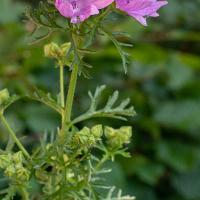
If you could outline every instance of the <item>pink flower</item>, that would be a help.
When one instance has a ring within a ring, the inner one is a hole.
[[[78,23],[83,21],[90,17],[90,16],[95,15],[99,13],[99,9],[105,8],[113,2],[115,1],[116,3],[116,7],[121,10],[127,13],[131,16],[133,17],[142,24],[146,26],[147,25],[146,18],[149,17],[156,17],[160,15],[156,11],[168,3],[166,0],[56,0],[55,5],[58,10],[59,10],[60,14],[64,16],[65,17],[70,18],[72,23]]]
[[[145,26],[147,25],[146,18],[149,17],[156,17],[160,15],[156,11],[169,2],[162,0],[161,1],[157,0],[115,0],[117,8],[127,13],[138,21]]]
[[[61,15],[65,16],[63,17],[71,18],[71,22],[73,23],[77,23],[81,22],[85,20],[92,15],[95,15],[99,13],[99,9],[105,8],[106,7],[114,1],[115,0],[56,0],[55,5]]]

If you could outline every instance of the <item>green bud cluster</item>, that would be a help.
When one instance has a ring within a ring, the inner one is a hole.
[[[102,125],[97,125],[91,128],[91,129],[87,127],[85,127],[74,135],[73,140],[74,145],[80,145],[86,147],[90,147],[94,145],[99,139],[100,141],[100,139],[103,134],[103,130]]]
[[[25,168],[23,166],[23,159],[24,161],[23,153],[20,151],[14,154],[0,155],[0,168],[4,169],[4,171],[5,175],[16,181],[20,183],[23,183],[24,181],[28,181],[30,176],[30,172]]]
[[[109,126],[105,127],[104,133],[106,138],[107,138],[107,142],[110,147],[113,148],[121,148],[124,144],[128,144],[130,141],[132,134],[132,127],[128,126],[124,126],[118,129],[114,129],[111,127],[107,127]]]
[[[65,43],[60,46],[57,44],[53,42],[50,43],[44,46],[44,53],[46,57],[53,58],[57,60],[57,61],[63,63],[61,64],[66,64],[65,58],[67,54],[70,49],[71,45],[71,43]]]

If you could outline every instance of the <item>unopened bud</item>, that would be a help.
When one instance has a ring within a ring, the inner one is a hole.
[[[30,176],[30,172],[26,169],[23,167],[20,168],[16,170],[16,174],[17,178],[21,181],[28,181]]]
[[[67,163],[69,160],[69,158],[67,154],[64,154],[63,157],[64,162]]]
[[[19,164],[23,162],[23,153],[20,151],[16,153],[12,156],[13,161],[17,164]]]
[[[8,155],[0,155],[0,168],[4,169],[8,167],[12,162],[11,157]]]
[[[132,127],[130,126],[124,126],[119,129],[121,136],[122,134],[123,142],[125,143],[129,143],[130,141],[131,136],[132,138]]]
[[[130,141],[130,139],[132,135],[132,127],[128,126],[124,126],[119,129],[114,129],[111,127],[105,127],[105,135],[107,139],[107,143],[109,144],[111,148],[120,148],[125,144],[129,143]]]
[[[51,42],[53,43],[48,44],[44,46],[44,53],[46,57],[48,57],[58,59],[60,56],[60,50],[59,46],[55,43]]]
[[[56,160],[56,156],[51,156],[51,160],[55,161]]]
[[[65,64],[66,62],[66,58],[65,60],[68,50],[69,52],[70,46],[71,48],[71,43],[65,43],[60,46],[58,44],[51,42],[53,43],[48,44],[44,46],[44,53],[46,57],[54,58],[55,59],[60,63]]]
[[[10,97],[9,93],[7,89],[4,89],[0,91],[0,105],[4,104],[7,100],[8,102],[8,100]]]
[[[93,127],[92,126],[91,131],[92,135],[94,135],[95,139],[97,139],[101,138],[101,137],[103,134],[103,130],[102,125],[97,125]]]
[[[11,177],[15,176],[15,172],[16,170],[14,166],[15,165],[11,165],[7,167],[5,171],[6,176]]]
[[[93,146],[91,145],[95,144],[96,141],[94,135],[92,135],[90,129],[88,127],[84,127],[84,128],[75,134],[74,138],[75,140],[74,139],[74,143],[77,147],[77,145],[80,145],[88,147]]]
[[[107,139],[109,139],[115,136],[115,132],[116,130],[111,127],[107,127],[106,125],[104,132],[105,135]]]
[[[64,44],[60,46],[60,52],[62,57],[65,57],[67,54],[71,46],[71,43],[64,43]]]

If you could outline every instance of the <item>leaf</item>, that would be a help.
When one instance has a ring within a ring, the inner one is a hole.
[[[93,42],[95,38],[98,26],[96,23],[92,28],[90,32],[88,33],[86,38],[85,41],[84,47],[86,48],[92,45]]]
[[[47,33],[44,34],[36,37],[35,36],[34,40],[29,43],[31,45],[41,42],[41,41],[46,39],[51,36],[51,34],[54,32],[52,30],[48,30]]]
[[[39,42],[44,39],[48,38],[55,30],[58,30],[65,29],[64,27],[60,26],[57,22],[57,14],[56,16],[57,11],[54,5],[48,2],[43,2],[41,1],[36,9],[27,9],[26,14],[27,18],[35,24],[35,28],[30,35],[32,35],[38,32],[42,29],[46,30],[48,32],[45,34],[37,37],[30,43],[33,44]]]
[[[91,104],[90,107],[86,113],[80,116],[73,120],[73,124],[92,118],[97,117],[102,117],[113,118],[127,121],[127,117],[131,117],[135,115],[136,113],[133,106],[129,107],[128,106],[130,102],[130,100],[129,98],[122,101],[118,106],[114,106],[117,101],[119,96],[119,92],[117,91],[114,92],[108,99],[106,104],[103,108],[99,109],[98,108],[99,102],[102,95],[106,87],[104,84],[103,86],[97,87],[95,92],[94,95],[89,91],[89,93],[88,93],[91,100]]]
[[[57,29],[62,28],[61,26],[56,23],[56,12],[57,12],[54,6],[51,4],[47,2],[40,2],[38,7],[35,9],[31,9],[27,10],[27,17],[32,21],[39,27],[43,26],[48,28]]]
[[[41,90],[36,90],[33,95],[27,96],[32,99],[40,102],[50,107],[56,111],[61,114],[63,109],[51,96],[48,92],[47,94]]]
[[[134,200],[135,198],[136,197],[132,197],[128,195],[126,196],[122,196],[122,192],[120,189],[117,193],[117,197],[113,197],[116,192],[115,191],[115,187],[112,187],[109,191],[106,198],[102,199],[105,200]]]
[[[112,33],[107,30],[106,29],[102,27],[101,29],[105,35],[109,36],[108,37],[113,43],[117,49],[121,57],[123,66],[124,68],[125,73],[127,73],[127,69],[128,59],[129,54],[123,50],[122,46],[128,46],[128,47],[132,46],[131,44],[127,44],[118,42],[117,38],[116,40]]]

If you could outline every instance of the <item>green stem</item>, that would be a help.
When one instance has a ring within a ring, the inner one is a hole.
[[[69,123],[71,122],[71,118],[73,102],[75,93],[76,86],[78,75],[79,69],[79,65],[80,59],[79,55],[77,51],[77,48],[76,43],[78,42],[72,32],[71,35],[71,44],[74,51],[75,57],[75,61],[73,65],[70,81],[69,86],[67,97],[65,111],[65,118],[64,122]]]
[[[21,191],[21,195],[23,200],[29,200],[29,195],[27,191],[23,188],[21,188],[20,191]]]
[[[61,105],[63,109],[65,106],[65,102],[64,87],[64,67],[61,63],[60,66],[60,95]],[[62,124],[64,121],[64,111],[62,111],[61,115],[62,113]]]
[[[96,165],[95,169],[98,170],[100,169],[105,162],[109,159],[109,155],[107,154],[106,153],[97,165]]]
[[[65,115],[65,122],[69,123],[71,120],[71,116],[73,103],[75,92],[77,80],[79,68],[78,64],[75,64],[73,67],[73,68],[70,80],[69,88],[67,98],[66,104]]]
[[[75,34],[73,33],[73,29],[72,25],[68,24],[71,28],[70,36],[71,42],[71,46],[72,50],[74,53],[74,60],[72,64],[72,70],[67,95],[64,112],[64,119],[61,130],[60,129],[61,142],[62,144],[65,140],[65,138],[66,134],[72,125],[71,121],[72,109],[75,93],[75,92],[77,81],[79,70],[79,66],[81,62],[81,59],[78,50],[77,51],[78,47],[76,46],[80,45],[79,40]]]
[[[15,143],[16,143],[19,148],[24,154],[27,158],[30,158],[30,156],[28,152],[26,150],[22,144],[16,136],[16,135],[8,123],[3,115],[1,113],[0,117],[4,126],[6,127],[10,135]]]
[[[98,23],[99,23],[110,13],[113,9],[112,5],[108,7],[107,8],[101,15],[100,14],[98,18],[97,16]]]

